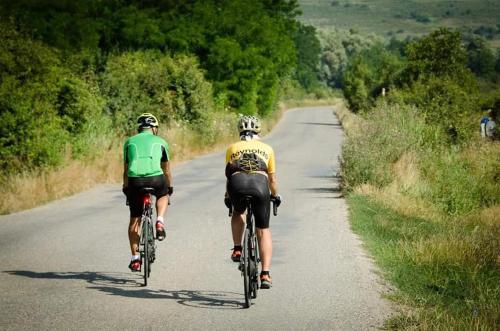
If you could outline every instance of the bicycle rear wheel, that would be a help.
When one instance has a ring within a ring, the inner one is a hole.
[[[150,271],[150,246],[148,240],[149,242],[148,236],[149,238],[149,231],[148,227],[149,221],[147,218],[143,219],[143,220],[141,236],[143,239],[144,246],[143,247],[143,262],[142,266],[143,270],[144,286],[147,286],[147,283]]]
[[[148,273],[148,277],[149,277],[151,273],[152,263],[154,262],[155,256],[155,243],[153,227],[152,222],[148,222]]]
[[[252,298],[251,289],[251,272],[250,263],[251,263],[249,247],[250,243],[250,232],[247,228],[244,235],[243,250],[242,258],[243,266],[244,289],[245,301],[245,308],[249,308],[251,304],[251,296]]]

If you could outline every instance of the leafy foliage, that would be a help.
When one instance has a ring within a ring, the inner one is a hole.
[[[79,138],[86,135],[91,128],[100,125],[102,99],[92,93],[92,83],[74,75],[62,65],[59,53],[52,49],[19,33],[8,23],[1,23],[0,29],[3,39],[0,48],[0,67],[1,71],[0,96],[0,119],[3,124],[0,130],[0,164],[3,171],[24,170],[36,167],[59,164],[64,154],[63,149],[73,146],[79,154],[87,149],[77,143]]]
[[[0,66],[2,77],[0,93],[1,119],[10,126],[1,128],[1,164],[7,172],[57,165],[72,151],[74,157],[91,150],[96,141],[102,141],[104,137],[130,131],[137,114],[144,111],[157,112],[163,123],[186,125],[202,134],[213,136],[214,111],[231,109],[235,112],[266,115],[273,112],[285,81],[292,77],[299,80],[303,87],[309,88],[315,84],[315,73],[319,50],[314,29],[297,23],[298,5],[296,0],[261,0],[255,1],[233,0],[181,0],[91,0],[87,1],[43,0],[20,0],[13,2],[3,1],[0,5],[0,17],[8,18],[1,23],[3,40],[0,49]],[[109,128],[111,121],[116,126],[113,134]]]
[[[319,31],[319,38],[321,43],[320,74],[321,79],[329,86],[337,88],[342,87],[344,73],[349,61],[353,56],[377,43],[379,39],[372,35],[366,36],[360,34],[353,30],[334,29],[323,29]]]
[[[363,110],[367,110],[373,106],[376,98],[382,93],[382,89],[387,90],[394,85],[403,67],[403,63],[399,56],[388,51],[380,43],[368,49],[363,51],[353,57],[345,71],[343,77],[344,93],[353,111]]]
[[[316,29],[311,26],[305,26],[300,24],[295,36],[295,43],[297,50],[297,66],[296,75],[299,83],[308,90],[310,90],[319,84],[318,78],[319,74],[319,58],[321,51],[321,47],[320,42],[316,36]]]
[[[160,122],[168,124],[173,120],[194,124],[201,124],[206,116],[214,110],[211,85],[204,78],[195,58],[186,56],[172,58],[158,51],[138,51],[134,52],[125,52],[109,58],[106,69],[102,76],[103,91],[108,101],[106,107],[113,118],[116,127],[130,130],[135,128],[137,114],[151,112],[158,115]]]
[[[409,80],[425,79],[431,76],[441,77],[444,76],[461,79],[466,73],[467,54],[461,44],[461,33],[455,32],[442,28],[433,32],[429,35],[408,45],[406,51],[408,59],[408,66]]]
[[[491,49],[487,45],[484,39],[476,37],[468,41],[466,48],[468,57],[468,61],[467,65],[470,70],[475,74],[482,77],[490,78],[494,75],[495,71],[495,56]]]
[[[467,140],[474,131],[470,118],[472,114],[479,112],[482,104],[487,103],[480,94],[476,76],[468,69],[468,63],[478,63],[476,54],[472,49],[468,55],[462,43],[461,34],[444,29],[440,29],[427,36],[408,43],[403,51],[400,45],[392,43],[387,46],[379,44],[360,52],[356,55],[351,57],[343,75],[344,93],[353,111],[363,110],[368,111],[375,105],[376,101],[381,95],[380,90],[384,87],[389,92],[386,100],[392,103],[400,104],[413,105],[423,114],[426,121],[440,127],[442,131],[448,133],[448,140],[453,143],[457,143]]]
[[[271,1],[267,0],[253,1],[236,0],[230,1],[157,1],[94,0],[83,2],[21,0],[4,6],[5,13],[16,17],[18,22],[32,31],[49,44],[65,50],[79,50],[91,49],[94,54],[143,49],[153,49],[175,53],[190,53],[197,56],[208,77],[214,83],[215,93],[226,93],[231,106],[247,113],[269,114],[277,100],[279,82],[293,71],[298,63],[294,39],[298,24],[295,20],[298,5],[296,1]],[[300,62],[297,72],[307,72],[310,63]]]

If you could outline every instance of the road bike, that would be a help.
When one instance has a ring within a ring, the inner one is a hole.
[[[243,196],[246,207],[247,214],[246,215],[246,227],[244,232],[241,258],[238,268],[241,272],[244,282],[245,308],[249,308],[251,305],[251,300],[257,298],[257,294],[259,286],[259,268],[260,258],[258,241],[256,234],[255,221],[252,203],[252,196]],[[273,213],[275,217],[277,214],[277,205],[275,200],[271,199],[273,206]],[[229,212],[230,216],[232,213],[232,207]]]
[[[156,246],[153,222],[153,212],[152,193],[154,193],[154,188],[145,187],[140,190],[143,203],[143,212],[141,218],[141,229],[139,245],[139,250],[141,261],[141,268],[143,272],[144,282],[144,286],[147,286],[148,280],[151,273],[151,266],[156,257]]]

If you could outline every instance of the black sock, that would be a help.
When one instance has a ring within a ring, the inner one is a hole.
[[[242,251],[242,246],[240,245],[234,245],[234,246],[233,250],[236,251]]]
[[[261,275],[260,273],[261,277],[263,275],[268,275],[269,276],[270,275],[269,271],[261,271]]]

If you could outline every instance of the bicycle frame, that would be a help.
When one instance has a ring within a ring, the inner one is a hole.
[[[155,259],[155,255],[156,247],[155,238],[153,230],[153,210],[151,193],[151,189],[145,188],[143,191],[143,213],[141,217],[141,229],[139,250],[141,257],[142,265],[144,276],[144,286],[147,286],[148,279],[150,275],[151,271],[151,265]]]
[[[256,234],[256,229],[251,196],[246,196],[244,197],[246,208],[246,225],[243,236],[242,253],[239,266],[238,267],[244,279],[245,308],[249,308],[251,305],[251,299],[257,297],[258,285],[259,265],[261,261],[258,242]],[[271,199],[273,206],[273,214],[277,216],[277,205],[275,200]],[[232,206],[229,210],[229,216],[232,216],[233,211]]]

